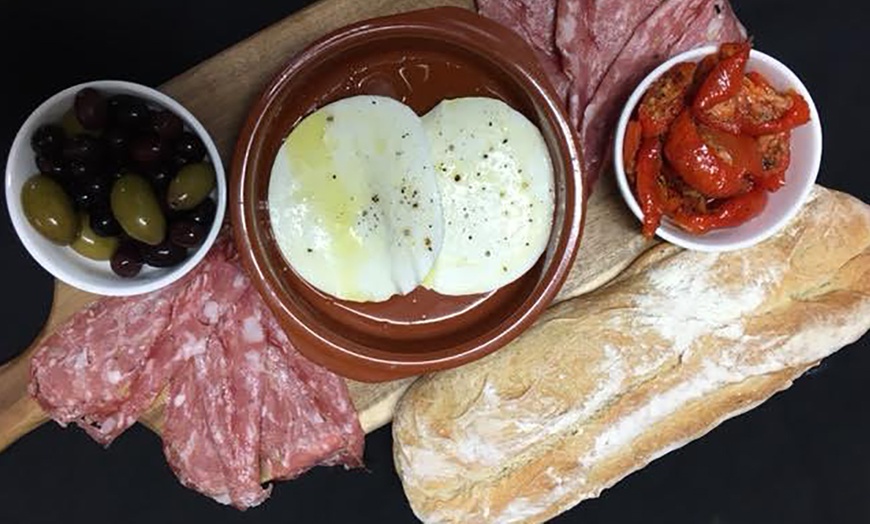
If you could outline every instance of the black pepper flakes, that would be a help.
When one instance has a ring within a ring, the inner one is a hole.
[[[379,195],[376,194],[372,196],[372,202],[377,203],[378,203],[380,199],[379,200]]]
[[[454,181],[456,182],[460,182],[461,180],[461,175],[457,174],[454,177]]]
[[[330,115],[328,117],[327,115],[326,121],[332,123],[330,122],[334,122],[334,116]]]
[[[485,253],[486,258],[491,256],[491,253],[488,249]]]

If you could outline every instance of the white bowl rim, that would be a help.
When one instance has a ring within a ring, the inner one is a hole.
[[[697,240],[705,235],[696,235],[676,229],[669,230],[659,226],[655,234],[664,240],[681,247],[695,251],[714,252],[732,251],[751,247],[768,239],[780,231],[800,210],[809,197],[816,182],[821,165],[823,142],[822,128],[817,108],[809,91],[797,75],[789,68],[777,59],[753,48],[750,55],[750,61],[758,61],[781,71],[792,88],[796,89],[809,105],[811,118],[808,124],[812,133],[812,140],[819,145],[813,156],[804,188],[798,198],[779,220],[765,229],[742,240],[734,242],[706,243]],[[646,76],[636,88],[625,104],[615,132],[613,154],[614,167],[617,183],[624,200],[638,220],[643,221],[643,214],[625,175],[622,154],[625,130],[637,104],[654,81],[679,62],[698,61],[704,57],[718,52],[719,45],[707,45],[678,54],[663,63]]]
[[[5,186],[7,210],[18,237],[34,260],[57,279],[76,288],[90,293],[107,296],[132,296],[156,291],[180,279],[200,263],[214,243],[221,229],[226,209],[227,192],[225,173],[222,161],[212,137],[193,114],[173,98],[153,88],[133,82],[117,80],[96,80],[82,83],[64,89],[45,100],[31,113],[19,129],[9,151],[6,167]],[[60,101],[87,87],[109,90],[119,90],[142,93],[156,103],[178,115],[202,140],[215,171],[217,183],[216,215],[210,230],[203,242],[189,258],[160,277],[146,281],[134,279],[114,281],[103,285],[84,282],[60,260],[41,250],[29,237],[36,232],[25,232],[30,226],[23,215],[20,204],[20,197],[11,191],[15,160],[23,148],[29,148],[30,137],[24,131],[32,128]]]

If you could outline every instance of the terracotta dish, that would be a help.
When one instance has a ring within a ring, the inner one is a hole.
[[[561,287],[573,262],[580,239],[585,211],[577,142],[556,97],[532,51],[516,34],[471,12],[456,8],[438,8],[360,22],[327,35],[301,53],[274,79],[252,109],[238,140],[232,167],[230,210],[241,259],[264,297],[299,350],[309,358],[345,376],[362,381],[384,381],[454,367],[482,357],[512,341],[540,315]],[[514,283],[489,294],[464,297],[445,297],[423,289],[387,302],[360,304],[340,301],[315,290],[289,268],[272,237],[267,196],[272,163],[283,140],[303,117],[331,101],[362,94],[394,96],[422,115],[444,99],[475,95],[499,98],[526,115],[541,128],[554,163],[556,182],[556,213],[549,247],[536,266]]]

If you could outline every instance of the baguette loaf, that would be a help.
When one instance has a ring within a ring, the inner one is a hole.
[[[655,459],[707,433],[723,421],[759,405],[836,350],[858,339],[870,326],[870,207],[849,196],[818,187],[797,218],[775,238],[751,249],[719,255],[685,251],[662,245],[647,253],[615,281],[597,292],[555,306],[529,331],[508,347],[476,363],[420,379],[400,401],[393,425],[395,464],[414,512],[424,522],[542,522],[594,496]]]

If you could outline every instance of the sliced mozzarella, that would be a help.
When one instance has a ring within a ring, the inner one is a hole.
[[[269,207],[272,229],[279,248],[293,269],[312,286],[338,298],[353,301],[384,301],[397,294],[407,294],[419,285],[432,268],[443,239],[443,216],[428,140],[420,118],[408,107],[390,98],[369,96],[358,96],[336,102],[322,108],[306,118],[294,128],[278,152],[273,166],[269,189]]]
[[[524,116],[501,101],[488,98],[462,98],[443,102],[422,118],[432,146],[445,220],[444,244],[432,272],[423,284],[442,295],[461,295],[488,292],[509,284],[531,269],[548,245],[554,213],[554,177],[552,163],[547,146],[538,128]]]

